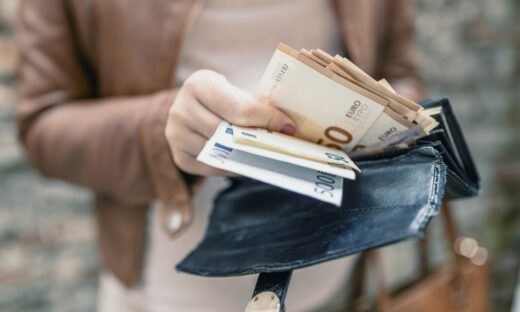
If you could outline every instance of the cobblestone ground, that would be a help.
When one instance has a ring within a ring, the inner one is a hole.
[[[506,0],[419,0],[417,24],[423,74],[430,88],[432,97],[447,95],[451,99],[483,178],[483,193],[479,198],[455,202],[455,213],[464,234],[475,237],[489,250],[492,267],[492,286],[490,292],[497,311],[509,311],[519,264],[520,244],[520,141],[517,137],[520,121],[519,91],[520,73],[520,31],[518,22],[520,18],[518,1]],[[95,244],[94,226],[89,205],[91,197],[87,191],[61,182],[45,180],[31,170],[16,138],[14,119],[16,54],[12,26],[16,0],[0,0],[0,264],[0,311],[90,311],[95,309],[98,257]],[[390,280],[395,283],[413,274],[413,242],[406,242],[384,249],[389,256],[386,265],[392,273]],[[435,263],[445,262],[442,244],[436,244]],[[434,233],[439,231],[438,220],[433,222]],[[442,240],[438,232],[435,236]]]

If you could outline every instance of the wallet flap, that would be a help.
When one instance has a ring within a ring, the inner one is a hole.
[[[387,244],[422,235],[425,224],[437,213],[443,196],[446,176],[446,167],[437,151],[431,147],[419,147],[405,154],[391,158],[358,162],[362,170],[356,181],[344,181],[344,202],[340,208],[316,200],[248,179],[235,179],[230,187],[217,197],[205,237],[200,243],[176,268],[181,271],[204,276],[228,276],[292,270],[342,257]]]
[[[443,157],[445,158],[449,173],[446,188],[446,198],[453,199],[468,197],[477,195],[480,191],[481,187],[481,180],[466,142],[459,124],[455,116],[448,98],[444,97],[436,100],[430,100],[424,101],[421,105],[426,109],[437,107],[441,109],[441,113],[432,116],[440,123],[436,131],[433,131],[430,135],[420,139],[418,144],[423,144],[439,142],[442,146]]]

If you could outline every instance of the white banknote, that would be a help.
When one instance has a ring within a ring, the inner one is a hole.
[[[267,150],[281,154],[292,156],[295,159],[302,159],[338,166],[343,168],[359,170],[359,169],[344,151],[331,148],[308,142],[298,138],[259,128],[249,128],[233,126],[234,132],[234,141],[237,143],[257,147],[257,150]]]
[[[282,151],[277,151],[271,148],[265,148],[262,146],[258,146],[252,145],[248,142],[241,143],[235,139],[237,139],[236,133],[242,131],[240,127],[233,126],[235,149],[252,154],[295,165],[316,170],[349,179],[354,180],[356,176],[353,169],[359,171],[356,165],[352,163],[352,167],[340,165],[333,162],[325,162],[317,161],[286,153]],[[251,129],[247,129],[248,134],[256,130]],[[264,129],[256,129],[260,132],[265,131]],[[316,145],[317,147],[322,148],[322,146]],[[342,157],[340,156],[334,156],[335,157]]]
[[[237,146],[233,140],[233,130],[232,125],[226,122],[222,122],[213,136],[206,144],[196,159],[210,166],[211,166],[251,178],[291,191],[339,206],[341,205],[342,197],[343,178],[333,174],[309,168],[286,162],[252,154],[236,148]]]

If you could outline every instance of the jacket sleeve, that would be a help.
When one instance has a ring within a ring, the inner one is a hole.
[[[94,99],[94,85],[87,69],[86,61],[76,43],[66,2],[62,0],[25,0],[20,3],[17,34],[20,54],[19,75],[20,98],[17,107],[17,113],[19,132],[30,162],[45,175],[88,187],[100,194],[104,194],[121,202],[145,203],[155,197],[153,173],[171,171],[174,179],[179,175],[172,162],[168,146],[163,134],[168,110],[175,96],[176,90],[167,90],[150,95]]]
[[[385,2],[385,17],[383,20],[384,31],[381,45],[379,63],[378,67],[381,71],[378,76],[387,78],[397,92],[413,100],[418,101],[425,99],[426,93],[424,83],[420,76],[417,64],[417,54],[415,38],[415,30],[414,23],[415,13],[413,1],[409,0],[395,0]]]

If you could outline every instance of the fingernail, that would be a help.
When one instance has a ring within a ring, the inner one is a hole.
[[[280,132],[287,135],[294,135],[296,132],[296,128],[291,124],[287,123],[282,127]]]

